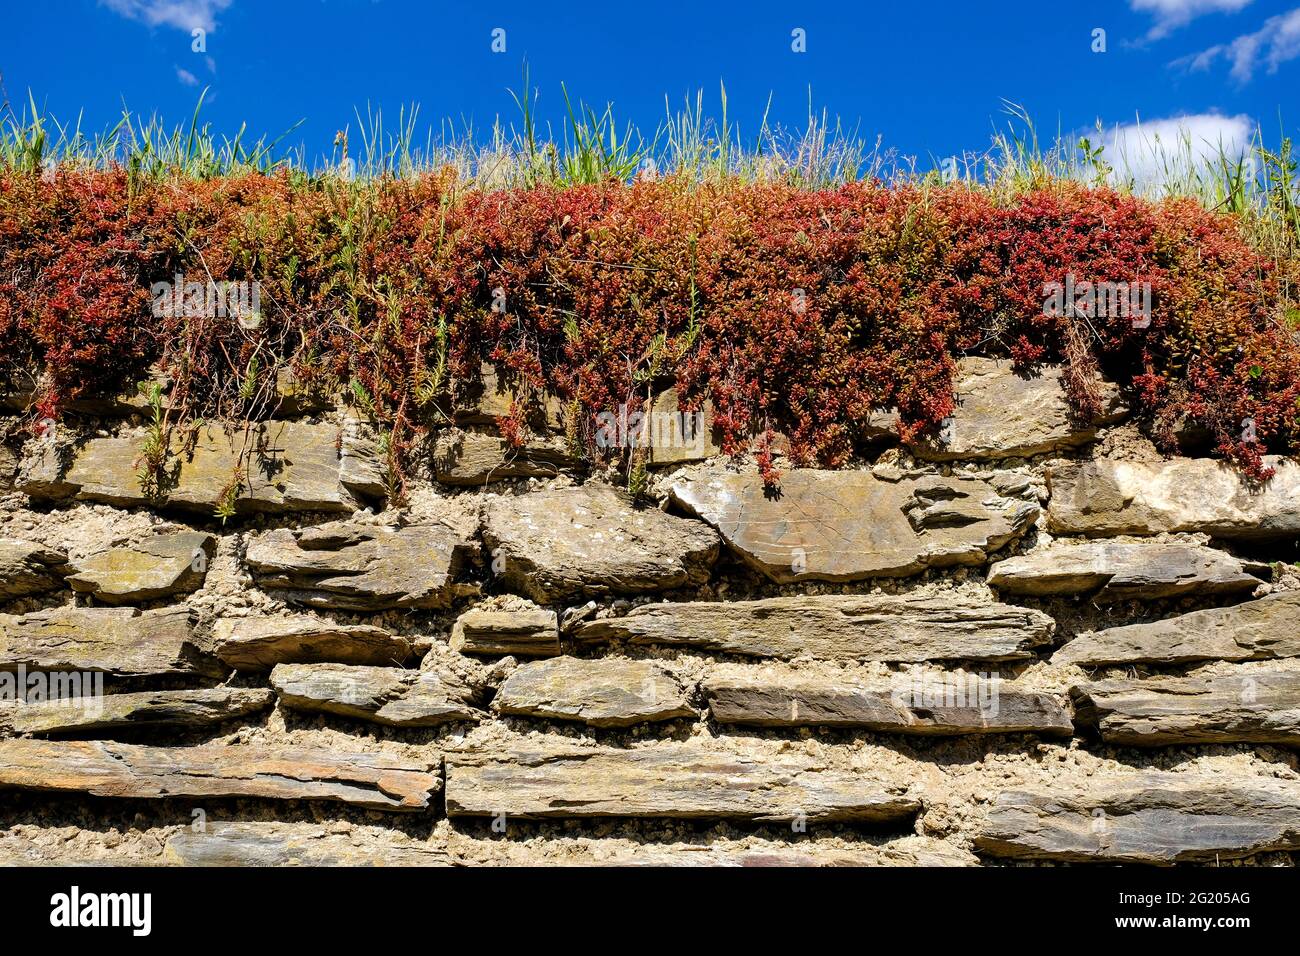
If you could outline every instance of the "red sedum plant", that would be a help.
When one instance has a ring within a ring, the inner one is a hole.
[[[898,408],[903,438],[935,428],[952,410],[955,360],[965,354],[1007,356],[1024,366],[1062,361],[1077,414],[1094,414],[1097,370],[1130,389],[1136,413],[1162,448],[1173,451],[1178,429],[1196,425],[1214,436],[1218,452],[1262,480],[1264,452],[1295,453],[1300,427],[1300,345],[1287,324],[1269,262],[1253,250],[1234,219],[1185,200],[1153,202],[1064,182],[1001,201],[979,188],[856,184],[819,192],[772,184],[653,181],[481,192],[460,189],[451,173],[354,183],[285,172],[197,180],[67,168],[50,173],[0,170],[0,358],[9,374],[37,377],[36,416],[53,417],[78,398],[128,389],[158,368],[173,379],[169,413],[176,424],[204,416],[240,420],[274,413],[276,373],[290,366],[300,379],[339,384],[384,427],[395,471],[414,442],[486,360],[508,370],[525,390],[554,393],[571,412],[570,431],[589,445],[598,414],[641,407],[659,388],[676,384],[684,411],[711,400],[729,452],[754,448],[768,480],[776,481],[772,438],[783,432],[794,464],[838,467],[855,456],[863,420],[875,409]],[[179,277],[188,283],[257,282],[262,304],[257,318],[153,310],[152,286]],[[1076,281],[1150,286],[1149,323],[1125,314],[1071,314],[1044,308],[1046,284]],[[521,406],[503,428],[521,442],[530,422]]]

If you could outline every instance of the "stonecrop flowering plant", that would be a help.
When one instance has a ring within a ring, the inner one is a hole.
[[[280,169],[201,176],[144,174],[127,164],[0,165],[0,359],[8,376],[35,379],[32,421],[56,419],[78,398],[133,390],[137,381],[161,374],[170,381],[167,427],[201,419],[244,421],[274,414],[280,373],[343,391],[381,426],[395,471],[487,361],[515,379],[522,395],[547,392],[563,402],[570,436],[593,457],[595,418],[613,407],[637,407],[674,384],[684,410],[711,401],[727,451],[755,448],[768,480],[778,481],[771,438],[785,434],[792,464],[838,467],[852,459],[871,411],[896,407],[904,439],[936,428],[952,411],[955,362],[966,353],[1007,357],[1028,370],[1042,362],[1064,362],[1071,404],[1083,418],[1097,412],[1096,372],[1128,388],[1135,413],[1163,449],[1174,450],[1178,430],[1192,425],[1212,434],[1215,450],[1258,479],[1268,477],[1261,455],[1296,452],[1300,425],[1300,336],[1290,298],[1294,269],[1253,245],[1237,215],[1211,210],[1190,197],[1150,201],[1104,186],[1048,180],[1011,194],[964,183],[858,181],[822,188],[722,176],[704,182],[676,175],[477,189],[447,169],[353,180]],[[1150,316],[1046,309],[1044,288],[1068,276],[1092,283],[1146,284]],[[204,284],[257,283],[257,319],[205,309],[151,309],[151,287],[174,278]],[[513,441],[524,441],[529,410],[520,402],[502,428]]]

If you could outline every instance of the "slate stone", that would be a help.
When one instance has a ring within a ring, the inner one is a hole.
[[[511,673],[493,700],[493,708],[500,714],[579,722],[594,727],[625,727],[637,724],[695,717],[677,680],[662,666],[647,661],[606,658],[589,660],[567,657],[524,663]]]
[[[476,721],[484,714],[474,706],[475,693],[463,681],[450,674],[429,670],[407,670],[391,667],[318,663],[314,664],[276,664],[269,681],[285,707],[296,710],[327,713],[398,727],[427,727],[454,721]]]
[[[528,607],[514,609],[470,608],[458,617],[453,627],[450,639],[450,649],[469,654],[536,656],[554,656],[560,653],[557,613],[532,605]]]
[[[201,832],[186,828],[169,837],[163,855],[165,865],[201,867],[423,867],[452,865],[445,846],[357,828],[351,833],[338,832],[329,824],[267,821],[230,822],[208,822]]]
[[[1206,609],[1154,622],[1129,625],[1082,633],[1064,645],[1053,655],[1052,662],[1058,664],[1076,663],[1086,665],[1138,663],[1181,664],[1212,660],[1240,661],[1295,657],[1300,655],[1300,591],[1276,593],[1228,607]]]
[[[278,528],[250,539],[245,562],[262,588],[277,591],[289,602],[312,607],[352,610],[378,610],[392,608],[444,608],[465,591],[455,580],[473,549],[470,539],[459,528],[438,522],[397,527],[342,521],[299,529]]]
[[[520,448],[513,447],[501,436],[484,432],[447,429],[440,432],[434,444],[432,455],[434,477],[441,483],[456,486],[480,485],[507,479],[533,477],[553,477],[576,466],[579,462],[565,448],[562,440],[533,438]]]
[[[166,727],[200,728],[209,727],[268,708],[273,703],[274,695],[266,689],[227,687],[189,690],[164,690],[115,694],[22,704],[10,711],[7,724],[17,733],[32,736],[46,736],[143,728]]]
[[[711,524],[743,560],[778,584],[807,580],[852,581],[875,577],[904,577],[927,568],[982,565],[990,554],[1018,539],[1035,521],[1039,508],[1031,501],[1001,497],[987,482],[974,478],[931,475],[888,481],[869,472],[792,469],[782,475],[779,494],[768,494],[758,473],[715,473],[682,480],[671,486],[672,502]]]
[[[995,661],[1025,659],[1050,640],[1055,622],[1042,612],[1000,604],[972,604],[955,597],[920,597],[888,595],[802,595],[749,601],[719,602],[667,602],[640,605],[621,617],[611,617],[579,624],[572,634],[576,641],[622,640],[634,644],[682,645],[751,657],[914,662],[933,660]]]
[[[1300,783],[1261,777],[1229,779],[1220,774],[1148,771],[1136,773],[1092,776],[1077,784],[1063,783],[1052,788],[1008,789],[997,794],[975,843],[975,851],[996,857],[1071,862],[1137,863],[1149,864],[1206,863],[1241,858],[1264,852],[1300,850]]]
[[[1091,542],[1080,544],[1055,542],[1048,547],[992,564],[987,582],[1002,594],[1039,597],[1089,596],[1095,602],[1107,602],[1197,596],[1247,596],[1263,582],[1248,571],[1242,561],[1221,551],[1192,544],[1147,542]]]
[[[67,560],[65,554],[60,551],[31,542],[12,538],[0,538],[0,600],[9,601],[58,589],[64,585],[60,572]]]
[[[590,482],[582,486],[540,491],[520,496],[490,498],[485,505],[483,538],[501,580],[507,588],[544,604],[575,598],[612,594],[650,592],[705,582],[720,547],[716,535],[702,523],[665,514],[657,509],[636,504],[625,492]]]
[[[341,480],[340,429],[334,425],[292,421],[260,423],[248,437],[241,430],[230,436],[214,425],[200,428],[192,449],[178,436],[157,488],[145,488],[140,481],[140,459],[146,436],[142,432],[92,439],[74,451],[69,465],[57,447],[43,443],[36,458],[28,466],[18,489],[36,499],[76,498],[123,507],[149,506],[212,514],[225,498],[237,475],[241,477],[233,500],[236,513],[352,512],[362,505]]]
[[[1095,421],[1078,421],[1064,395],[1062,366],[1044,366],[1032,375],[1018,373],[1009,360],[969,357],[960,359],[954,386],[958,406],[936,435],[917,440],[910,448],[916,456],[929,460],[985,460],[1036,455],[1080,446],[1095,439],[1098,425],[1111,425],[1123,419],[1127,411],[1114,384],[1099,382],[1103,412]]]
[[[884,783],[863,772],[827,769],[816,759],[796,753],[762,757],[698,743],[664,743],[631,749],[567,745],[557,741],[482,751],[451,751],[446,756],[446,809],[449,817],[492,816],[526,819],[608,817],[657,818],[713,818],[790,823],[795,820],[898,824],[913,817],[921,806],[904,785]]]
[[[911,682],[901,677],[890,684],[765,671],[752,674],[732,671],[707,676],[702,685],[713,718],[721,724],[768,727],[826,727],[859,728],[876,732],[941,736],[972,734],[1029,733],[1070,737],[1074,726],[1064,702],[1053,695],[1023,690],[1011,682],[978,678],[973,675],[949,675],[946,681],[929,674],[926,681]]]
[[[71,562],[73,573],[68,579],[70,586],[78,592],[93,594],[97,600],[113,605],[143,602],[194,591],[203,584],[208,567],[216,552],[216,539],[211,534],[189,531],[153,535],[133,545],[108,549]]]
[[[102,741],[51,741],[19,738],[0,740],[0,787],[129,799],[188,798],[239,798],[339,802],[366,809],[410,812],[426,810],[441,784],[437,758],[397,757],[380,751],[348,752],[335,749],[214,744],[174,747],[143,746]]]
[[[1122,746],[1152,746],[1233,743],[1256,743],[1294,746],[1300,743],[1300,672],[1247,670],[1237,674],[1222,674],[1209,677],[1157,678],[1142,680],[1113,679],[1072,686],[1076,717],[1081,725],[1096,728],[1103,741]]]
[[[222,661],[239,671],[263,671],[285,663],[338,663],[399,666],[410,657],[414,649],[411,639],[371,625],[345,625],[310,617],[258,617],[222,618],[214,626],[214,651]]]
[[[1287,540],[1300,536],[1300,463],[1274,456],[1265,458],[1265,464],[1275,469],[1274,477],[1261,486],[1250,485],[1239,470],[1226,463],[1206,458],[1182,458],[1150,463],[1107,460],[1073,463],[1050,469],[1047,475],[1051,497],[1047,525],[1053,533],[1096,537],[1184,532],[1206,533],[1218,538],[1247,541]]]
[[[225,668],[201,650],[194,640],[193,617],[187,608],[177,607],[142,612],[132,608],[85,608],[63,607],[20,616],[0,614],[0,670],[12,671],[21,666],[29,671],[99,672],[118,677],[157,677],[201,674],[215,677],[227,673]]]

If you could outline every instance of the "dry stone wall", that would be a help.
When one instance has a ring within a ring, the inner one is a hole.
[[[373,437],[347,407],[296,399],[246,434],[210,426],[174,453],[165,483],[145,489],[138,478],[144,427],[139,403],[102,401],[39,439],[10,439],[0,480],[0,862],[237,865],[992,865],[1077,862],[1294,864],[1300,852],[1300,599],[1300,470],[1282,461],[1271,484],[1252,488],[1212,459],[1161,460],[1127,417],[1124,396],[1105,386],[1102,417],[1083,423],[1070,417],[1056,370],[1024,379],[1003,362],[970,359],[958,381],[959,408],[940,434],[907,448],[888,439],[886,411],[862,425],[864,457],[840,472],[782,467],[780,493],[766,491],[751,461],[722,458],[706,424],[660,431],[646,496],[636,501],[551,432],[514,449],[496,429],[512,402],[493,376],[429,438],[402,508],[383,509],[387,481]],[[231,494],[230,475],[242,464],[248,477]]]

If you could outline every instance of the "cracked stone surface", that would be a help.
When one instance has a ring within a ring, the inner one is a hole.
[[[1265,458],[1265,464],[1275,469],[1275,475],[1261,487],[1251,486],[1232,466],[1217,460],[1180,458],[1156,463],[1103,460],[1069,464],[1049,469],[1048,477],[1052,496],[1047,525],[1053,533],[1093,536],[1151,535],[1169,532],[1199,532],[1226,539],[1256,541],[1287,539],[1300,535],[1300,463],[1273,456]]]
[[[69,453],[43,442],[38,456],[28,464],[18,488],[35,499],[76,498],[126,507],[145,505],[211,514],[240,476],[233,500],[236,511],[243,515],[261,512],[288,513],[301,511],[352,512],[362,505],[341,479],[340,429],[334,425],[283,421],[265,423],[249,434],[228,435],[213,425],[200,429],[193,448],[185,447],[178,436],[156,490],[141,486],[139,461],[145,438],[143,431],[91,439]]]
[[[1095,421],[1079,422],[1072,414],[1064,395],[1061,366],[1045,365],[1034,375],[1017,374],[1010,360],[970,357],[959,359],[954,388],[959,405],[937,433],[910,446],[916,456],[932,461],[983,460],[1030,456],[1080,446],[1096,438],[1098,426],[1115,424],[1128,414],[1117,388],[1109,382],[1099,382],[1102,413]]]
[[[414,524],[397,527],[341,521],[295,530],[282,527],[254,537],[247,548],[246,563],[261,587],[278,591],[290,602],[311,607],[356,610],[377,610],[387,608],[439,608],[448,606],[463,590],[455,580],[473,546],[462,528],[442,523]]]
[[[981,661],[1015,660],[1031,657],[1035,649],[1051,641],[1053,619],[1038,611],[1001,604],[965,604],[954,599],[887,595],[806,595],[749,601],[641,604],[624,616],[583,623],[574,630],[575,641],[623,640],[633,644],[681,645],[760,658],[850,660],[912,662],[947,659]]]
[[[629,660],[586,660],[569,657],[527,663],[512,672],[494,699],[493,706],[497,713],[578,722],[595,727],[624,727],[636,724],[695,717],[681,686],[671,673],[653,662]]]
[[[524,819],[555,817],[676,817],[790,821],[797,816],[811,820],[901,821],[914,816],[921,806],[904,785],[883,783],[866,774],[821,768],[815,760],[796,754],[764,759],[693,743],[669,743],[631,750],[556,745],[524,745],[494,752],[450,751],[447,755],[446,805],[449,816],[490,816],[501,813]]]
[[[1076,544],[1054,542],[1050,547],[992,564],[987,583],[1004,595],[1027,596],[1061,596],[1090,595],[1094,601],[1109,602],[1133,599],[1146,600],[1194,595],[1249,596],[1263,581],[1248,571],[1242,561],[1222,551],[1190,544],[1095,542]]]
[[[1229,781],[1210,774],[1154,772],[1091,777],[1084,786],[1063,786],[1051,789],[1007,790],[997,795],[975,844],[978,851],[1000,857],[1077,862],[1142,863],[1163,865],[1230,859],[1272,849],[1300,848],[1300,783],[1265,779]]]
[[[474,704],[476,694],[462,679],[450,673],[431,670],[408,670],[390,667],[337,664],[333,663],[291,664],[276,664],[269,680],[283,705],[292,709],[333,714],[396,727],[427,727],[454,721],[476,721],[484,714]]]
[[[1134,624],[1081,633],[1058,650],[1052,657],[1052,663],[1090,665],[1135,663],[1184,664],[1214,660],[1239,661],[1300,657],[1300,590],[1274,594],[1228,607],[1209,608],[1153,622]]]
[[[628,495],[607,485],[591,485],[545,490],[524,496],[490,498],[485,506],[483,538],[505,587],[542,604],[612,593],[640,593],[703,583],[718,553],[718,537],[702,523],[678,517],[635,503]]]
[[[767,493],[759,476],[752,473],[707,473],[672,484],[670,493],[673,503],[713,525],[739,557],[778,584],[809,580],[852,581],[873,577],[904,577],[926,569],[983,564],[990,554],[1018,539],[1038,518],[1038,505],[1022,499],[1002,497],[989,483],[977,478],[930,476],[884,480],[870,472],[794,469],[782,476],[779,495]]]
[[[195,590],[203,583],[208,566],[215,554],[216,540],[211,534],[189,531],[157,534],[133,545],[108,549],[72,562],[68,584],[76,591],[92,594],[103,603],[116,605],[154,600]]]
[[[101,741],[48,741],[28,739],[0,740],[0,786],[32,790],[82,793],[93,796],[136,799],[225,797],[342,802],[369,809],[410,812],[424,810],[442,784],[434,760],[417,761],[376,752],[345,752],[286,747],[271,750],[248,746],[202,745],[182,748],[145,746]]]

